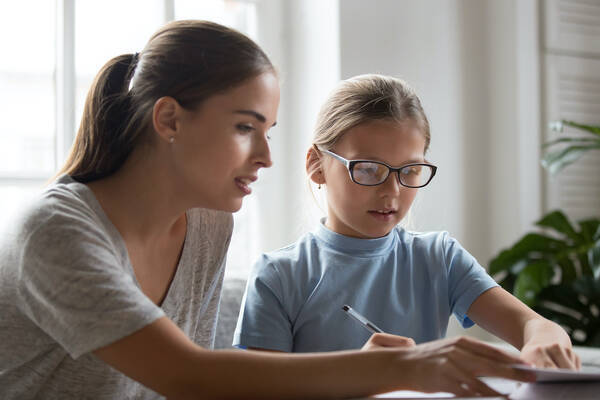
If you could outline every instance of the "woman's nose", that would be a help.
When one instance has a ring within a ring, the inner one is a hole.
[[[255,143],[254,156],[254,162],[262,165],[260,166],[266,168],[271,167],[273,163],[271,157],[271,152],[268,140],[265,135],[259,140]]]

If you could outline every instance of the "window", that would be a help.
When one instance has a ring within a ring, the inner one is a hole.
[[[549,0],[543,3],[544,17],[543,55],[545,63],[544,89],[545,121],[553,121],[565,119],[585,124],[600,124],[600,3],[580,0]],[[597,216],[600,212],[600,151],[590,151],[575,163],[567,167],[556,176],[546,175],[546,210],[562,209],[574,221]],[[545,140],[550,141],[562,135],[547,131]]]
[[[18,205],[35,192],[37,186],[51,175],[56,165],[54,149],[55,139],[54,125],[55,121],[54,72],[55,60],[55,34],[54,1],[40,2],[33,0],[26,0],[11,3],[9,12],[3,12],[0,17],[0,34],[3,39],[3,55],[0,59],[0,110],[3,126],[0,132],[0,147],[2,154],[0,160],[0,226],[4,223]],[[32,14],[29,10],[34,8],[38,11]],[[8,38],[18,38],[18,40],[5,40]],[[38,33],[45,32],[44,36]]]
[[[4,225],[18,206],[41,190],[63,162],[80,120],[87,91],[95,75],[104,63],[114,56],[140,51],[153,32],[166,21],[174,19],[207,19],[238,29],[256,40],[257,32],[256,4],[252,1],[234,0],[105,0],[101,2],[90,0],[57,0],[53,1],[21,0],[4,5],[0,20],[0,36],[19,39],[3,41],[3,56],[0,60],[0,115],[3,125],[0,135],[0,226]],[[254,257],[256,246],[248,221],[256,216],[256,204],[249,200],[235,217],[236,226],[230,252],[228,272],[235,275],[246,274],[248,260]]]

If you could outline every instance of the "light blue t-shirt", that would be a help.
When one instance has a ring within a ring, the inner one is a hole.
[[[412,233],[397,227],[384,237],[373,239],[358,239],[335,233],[321,223],[316,230],[301,237],[296,243],[262,256],[256,264],[247,285],[232,345],[243,348],[253,347],[290,352],[310,352],[355,349],[362,347],[371,334],[341,309],[347,303],[385,332],[413,338],[418,344],[444,337],[452,312],[465,328],[474,325],[466,314],[473,301],[484,292],[498,285],[468,252],[446,232]]]

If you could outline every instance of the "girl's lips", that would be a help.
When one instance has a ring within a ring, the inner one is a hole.
[[[369,212],[368,210],[368,214],[379,220],[384,222],[388,222],[394,219],[397,212],[395,211],[386,212],[382,212],[374,210],[370,210]]]

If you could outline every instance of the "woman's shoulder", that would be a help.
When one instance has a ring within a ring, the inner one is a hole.
[[[90,226],[99,225],[98,215],[95,211],[89,195],[84,192],[87,189],[67,176],[63,176],[43,189],[35,196],[21,206],[9,221],[6,227],[7,231],[16,234],[30,232],[34,230],[54,230],[59,228],[74,229],[83,226]]]

